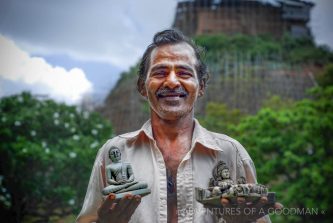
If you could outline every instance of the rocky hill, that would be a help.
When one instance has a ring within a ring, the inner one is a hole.
[[[315,75],[321,70],[324,65],[333,61],[332,52],[325,48],[315,46],[311,39],[294,39],[286,37],[281,42],[277,42],[273,39],[266,37],[256,37],[240,36],[228,37],[220,35],[213,36],[202,36],[196,38],[196,42],[206,49],[205,59],[210,70],[211,76],[205,96],[200,99],[196,106],[196,115],[204,115],[206,106],[208,102],[224,103],[231,108],[236,108],[240,110],[244,113],[254,113],[259,110],[263,102],[270,97],[274,95],[278,95],[282,98],[297,100],[307,97],[306,90],[316,84]],[[127,72],[123,73],[115,88],[111,90],[105,101],[105,105],[99,109],[104,116],[111,120],[117,134],[135,130],[139,128],[149,117],[149,105],[141,95],[136,91],[137,67],[133,67]]]

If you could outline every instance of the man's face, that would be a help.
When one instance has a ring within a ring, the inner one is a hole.
[[[193,50],[190,45],[183,43],[161,46],[154,49],[151,54],[150,65],[145,83],[145,88],[143,95],[148,97],[151,109],[161,118],[167,120],[176,120],[194,111],[192,110],[199,94],[203,94],[203,87],[201,90],[199,83],[195,67],[197,61]]]

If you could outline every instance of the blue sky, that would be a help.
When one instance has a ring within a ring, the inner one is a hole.
[[[170,27],[173,21],[177,0],[99,0],[94,2],[86,0],[59,0],[55,1],[37,0],[0,0],[0,97],[17,93],[23,90],[28,90],[35,94],[41,94],[46,95],[58,101],[63,101],[70,104],[80,103],[83,98],[89,98],[98,103],[102,102],[108,93],[118,80],[120,73],[136,63],[146,47],[150,42],[155,32]],[[333,26],[331,26],[333,5],[333,0],[318,0],[312,12],[310,25],[317,43],[329,45],[333,50]]]

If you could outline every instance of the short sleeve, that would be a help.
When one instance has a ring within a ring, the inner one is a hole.
[[[76,220],[76,222],[81,223],[87,223],[96,222],[97,220],[97,211],[101,204],[103,200],[103,196],[101,192],[101,191],[104,186],[103,178],[104,166],[105,166],[104,161],[104,156],[103,156],[105,149],[106,146],[107,148],[108,141],[99,151],[96,157],[88,185],[86,194],[81,211]]]
[[[237,149],[239,160],[239,168],[240,175],[245,177],[247,183],[253,183],[253,184],[257,183],[257,178],[255,166],[250,156],[246,150],[240,143],[236,141],[235,144],[235,145]],[[265,216],[261,218],[256,221],[258,223],[270,223],[271,221],[268,215]]]

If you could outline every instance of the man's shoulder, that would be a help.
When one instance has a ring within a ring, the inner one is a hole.
[[[225,152],[230,151],[235,151],[240,155],[242,159],[250,159],[250,156],[249,156],[247,151],[246,150],[239,141],[225,134],[211,131],[204,128],[202,130],[206,139],[204,140],[209,144],[214,146],[215,145]]]
[[[207,130],[206,130],[208,134],[210,134],[214,139],[227,142],[234,144],[240,144],[237,140],[225,134],[211,131]]]
[[[134,139],[140,134],[141,130],[136,130],[136,131],[125,133],[118,135],[114,136],[106,141],[107,142],[103,145],[102,149],[108,149],[113,146],[117,147],[121,150],[124,146],[129,140]]]
[[[237,148],[238,147],[243,147],[237,140],[225,134],[212,131],[208,130],[205,128],[201,126],[199,127],[201,128],[200,131],[201,137],[203,137],[208,141],[219,144],[223,143],[224,144],[229,144],[229,145]]]

